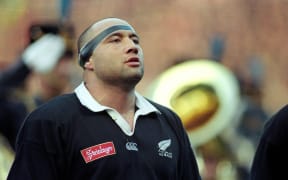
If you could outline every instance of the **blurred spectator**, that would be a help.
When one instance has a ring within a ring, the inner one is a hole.
[[[0,72],[0,133],[5,137],[6,137],[13,150],[18,130],[27,114],[36,107],[55,96],[67,91],[71,88],[70,73],[73,54],[73,49],[69,46],[67,42],[71,41],[73,31],[69,28],[68,36],[62,33],[62,32],[58,25],[50,25],[32,25],[30,31],[30,40],[31,44],[24,50],[20,57],[16,62]],[[32,82],[33,88],[38,87],[35,91],[38,94],[31,93],[29,87],[30,77],[33,77],[33,80],[37,79],[37,81]],[[63,30],[67,32],[67,29]]]
[[[70,25],[60,25],[56,23],[48,24],[36,24],[31,26],[29,32],[30,41],[28,47],[25,49],[16,62],[0,70],[0,180],[6,179],[14,157],[14,150],[17,133],[23,121],[29,112],[46,101],[59,94],[69,91],[71,84],[75,77],[74,69],[71,69],[73,61],[74,28]]]
[[[288,160],[287,152],[288,150],[287,137],[288,139],[287,125],[288,105],[285,105],[272,115],[263,128],[260,140],[254,157],[253,162],[251,169],[251,173],[250,180],[265,180],[288,179],[287,168],[286,164]]]

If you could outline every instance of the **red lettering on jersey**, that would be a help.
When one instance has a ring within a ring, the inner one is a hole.
[[[85,149],[81,150],[81,154],[84,159],[86,163],[88,163],[92,161],[96,160],[103,157],[111,155],[116,154],[115,148],[113,142],[106,142],[104,143],[89,147]]]

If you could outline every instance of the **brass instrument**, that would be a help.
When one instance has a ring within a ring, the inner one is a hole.
[[[195,150],[200,171],[203,175],[203,179],[215,180],[224,179],[235,180],[237,175],[235,166],[233,168],[233,154],[222,139],[218,135],[222,133],[230,124],[236,124],[241,113],[241,105],[240,88],[236,76],[226,67],[218,62],[206,59],[201,59],[197,60],[188,60],[173,66],[169,68],[158,76],[152,83],[145,96],[175,111],[180,118],[188,134],[191,144]]]
[[[223,65],[215,61],[202,59],[203,60],[193,60],[185,61],[170,68],[165,71],[152,83],[150,88],[147,93],[147,97],[157,102],[174,110],[180,117],[188,133],[192,145],[196,147],[206,142],[214,137],[224,129],[234,118],[240,103],[240,92],[237,79],[231,71]]]

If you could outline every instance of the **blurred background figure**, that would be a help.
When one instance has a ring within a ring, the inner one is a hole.
[[[39,23],[31,25],[29,29],[29,43],[22,53],[17,61],[0,71],[0,150],[0,156],[1,172],[0,173],[5,175],[10,167],[13,157],[17,133],[23,121],[28,114],[30,112],[38,106],[56,96],[71,90],[75,78],[73,55],[74,49],[74,27],[71,25],[51,22],[53,23]]]
[[[176,64],[168,68],[152,83],[147,95],[150,98],[160,103],[173,109],[180,117],[188,133],[189,137],[197,155],[199,166],[203,180],[247,180],[249,176],[249,172],[252,161],[260,136],[262,128],[268,117],[268,113],[263,109],[261,100],[262,96],[261,87],[261,81],[259,76],[263,77],[261,64],[256,64],[256,67],[261,69],[261,73],[253,67],[257,61],[251,63],[251,76],[243,78],[243,74],[237,74],[221,63],[220,59],[215,60],[203,59],[190,59]],[[221,57],[221,53],[217,53],[217,57]]]

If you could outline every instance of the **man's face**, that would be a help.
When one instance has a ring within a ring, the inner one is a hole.
[[[124,29],[117,30],[106,36],[95,48],[89,61],[91,61],[94,71],[97,77],[106,82],[113,83],[133,83],[137,84],[141,79],[144,73],[143,54],[142,49],[139,44],[139,38],[133,28],[131,27],[131,30],[122,30]],[[95,33],[94,37],[108,28],[112,26],[119,25],[125,25],[130,26],[130,25],[124,22],[118,20],[114,20],[95,26]]]

